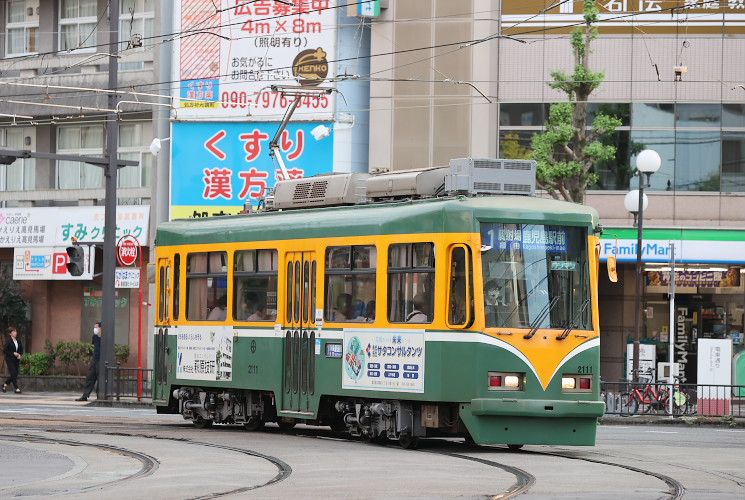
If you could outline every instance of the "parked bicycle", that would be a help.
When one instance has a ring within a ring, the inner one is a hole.
[[[622,393],[620,397],[620,411],[622,415],[633,415],[639,413],[662,413],[669,414],[670,402],[670,384],[665,381],[657,381],[657,383],[651,383],[651,378],[640,377],[640,383],[633,386],[630,392]],[[674,377],[677,381],[673,386],[673,415],[679,415],[688,414],[691,410],[691,398],[685,389],[681,389],[679,383],[680,377]]]

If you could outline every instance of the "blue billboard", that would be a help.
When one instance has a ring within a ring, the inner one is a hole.
[[[247,202],[256,207],[259,200],[282,176],[279,166],[269,155],[269,144],[281,124],[277,122],[208,122],[195,123],[175,122],[172,129],[171,190],[171,219],[233,214],[239,213]],[[333,136],[316,140],[311,131],[320,125],[332,128],[331,122],[297,122],[288,124],[278,142],[279,148],[290,178],[307,177],[333,171]]]

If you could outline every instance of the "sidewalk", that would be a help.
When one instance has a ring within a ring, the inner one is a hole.
[[[150,398],[143,398],[139,400],[135,397],[120,398],[119,400],[99,400],[93,395],[85,402],[74,401],[81,396],[81,393],[59,392],[25,392],[18,394],[11,392],[0,393],[0,405],[5,403],[10,404],[24,404],[64,405],[109,407],[154,407]]]

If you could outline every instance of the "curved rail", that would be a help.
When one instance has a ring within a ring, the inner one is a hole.
[[[19,435],[17,436],[0,436],[0,440],[18,442],[38,442],[50,444],[61,444],[71,446],[86,446],[120,454],[138,460],[142,465],[140,469],[136,472],[127,476],[114,480],[94,485],[79,488],[75,488],[61,491],[59,494],[69,494],[80,493],[98,489],[102,489],[119,484],[123,482],[147,476],[151,474],[157,470],[159,462],[155,459],[142,453],[106,444],[87,443],[78,441],[54,438],[48,438],[32,435]]]

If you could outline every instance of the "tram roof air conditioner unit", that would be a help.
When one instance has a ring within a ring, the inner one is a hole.
[[[372,176],[367,179],[366,184],[368,198],[426,197],[435,197],[442,188],[444,177],[448,170],[448,167],[433,167],[421,169],[398,170]]]
[[[464,158],[450,159],[450,167],[445,179],[445,190],[449,195],[458,193],[471,195],[486,194],[512,194],[532,196],[535,194],[536,162],[528,160],[494,159]]]
[[[352,205],[356,203],[364,196],[364,181],[370,175],[365,173],[340,173],[338,174],[324,174],[311,177],[278,181],[275,186],[273,204],[273,209],[288,209],[307,208],[323,206],[346,205]]]

